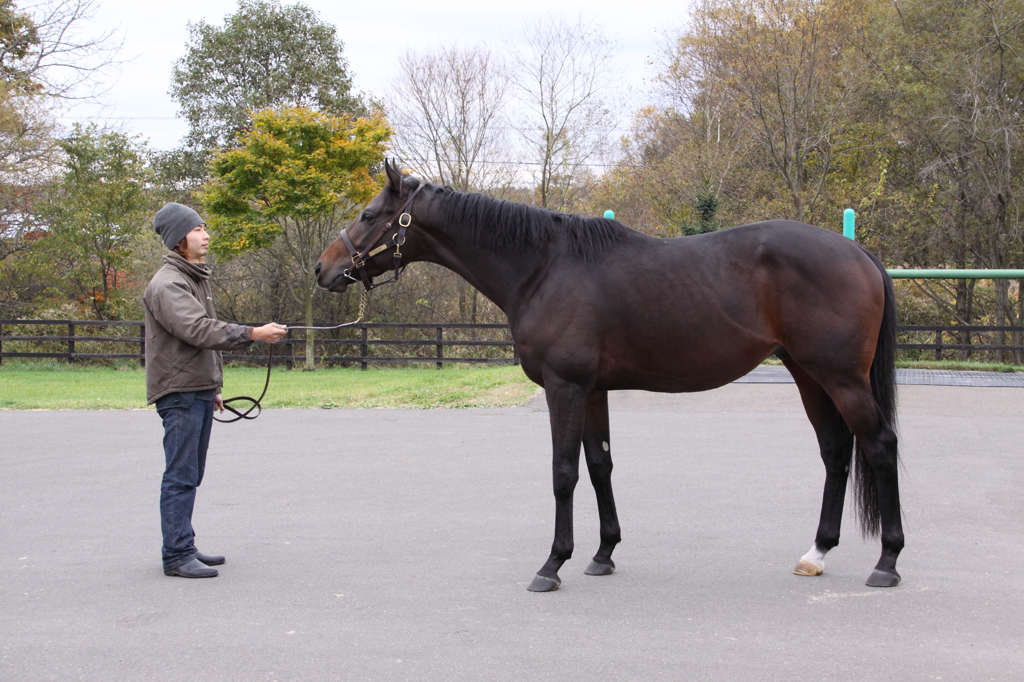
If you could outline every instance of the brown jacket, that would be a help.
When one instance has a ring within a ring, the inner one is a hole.
[[[247,348],[251,343],[251,327],[216,321],[209,281],[210,270],[206,264],[190,262],[174,251],[163,256],[163,265],[153,277],[144,294],[145,316],[145,349],[147,400],[149,404],[169,393],[199,391],[221,387],[223,383],[221,351]]]

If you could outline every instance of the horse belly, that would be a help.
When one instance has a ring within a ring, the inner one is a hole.
[[[645,390],[659,392],[695,392],[713,389],[731,382],[748,373],[777,348],[777,344],[770,337],[745,330],[732,330],[727,334],[669,333],[653,338],[642,335],[623,335],[604,344],[595,388],[603,390]]]

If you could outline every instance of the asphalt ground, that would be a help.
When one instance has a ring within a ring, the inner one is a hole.
[[[65,412],[0,411],[0,680],[801,680],[1020,680],[1024,669],[1024,500],[1024,393],[1015,388],[901,386],[902,489],[907,545],[898,564],[904,582],[891,590],[863,586],[880,552],[877,540],[863,541],[848,512],[843,543],[826,558],[826,573],[818,578],[795,577],[790,571],[814,539],[824,473],[793,385],[737,384],[694,395],[613,394],[611,402],[615,492],[624,533],[611,577],[582,575],[598,541],[594,494],[584,474],[576,498],[576,556],[561,570],[562,589],[544,595],[525,588],[548,554],[553,528],[548,420],[542,397],[522,408],[467,410],[269,410],[254,422],[215,426],[206,479],[200,488],[195,519],[200,549],[229,556],[218,578],[197,581],[163,576],[157,501],[162,464],[160,422],[153,411]]]
[[[1024,372],[1005,372],[942,370],[896,369],[897,385],[908,385],[957,386],[974,387],[1013,387],[1024,388]],[[793,383],[793,379],[786,367],[779,365],[761,365],[737,381],[737,383]]]

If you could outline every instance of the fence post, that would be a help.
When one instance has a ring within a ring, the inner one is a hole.
[[[2,325],[0,325],[0,364],[1,366],[3,361],[2,348]]]
[[[856,214],[854,210],[850,208],[844,209],[843,218],[843,235],[852,240],[856,240],[855,228],[856,222]]]
[[[145,330],[145,323],[140,328],[140,355],[142,356],[140,359],[140,367],[145,368],[145,339],[146,335]]]
[[[368,336],[367,328],[364,323],[361,327],[361,347],[360,345],[361,353],[361,369],[366,370],[368,366],[368,346],[367,342]]]
[[[73,364],[74,362],[73,354],[75,353],[75,344],[74,340],[75,332],[75,326],[73,322],[69,322],[68,325],[67,357],[67,364]]]
[[[936,330],[936,340],[935,361],[942,361],[942,330]]]
[[[443,327],[437,327],[437,334],[436,357],[438,358],[438,362],[436,364],[436,368],[439,370],[443,368],[443,362],[441,361],[443,357],[443,346],[441,342],[443,338]]]
[[[293,358],[292,329],[289,327],[285,337],[286,367],[287,370],[293,370]]]

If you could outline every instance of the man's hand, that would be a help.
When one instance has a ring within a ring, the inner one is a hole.
[[[225,412],[224,411],[224,405],[223,400],[221,394],[218,393],[215,397],[214,404],[215,410],[221,413]]]
[[[253,328],[250,337],[252,341],[260,341],[274,344],[283,338],[287,333],[288,329],[286,326],[276,323],[269,323],[262,326]]]

